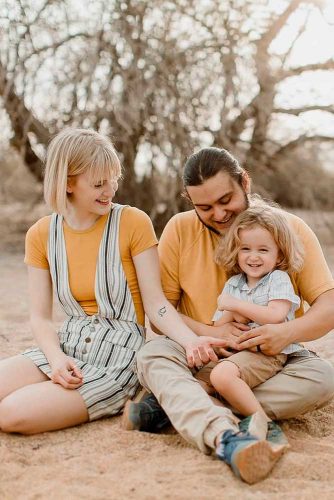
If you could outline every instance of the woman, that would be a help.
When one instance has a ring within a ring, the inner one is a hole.
[[[29,434],[64,428],[120,412],[128,398],[134,395],[138,386],[137,378],[132,369],[136,352],[144,341],[144,308],[153,324],[185,347],[190,365],[202,365],[208,358],[216,359],[211,344],[220,345],[213,339],[205,338],[199,339],[180,319],[161,291],[155,234],[150,220],[147,215],[135,208],[112,203],[121,173],[120,163],[112,144],[95,131],[79,129],[66,129],[53,139],[48,149],[44,186],[45,200],[54,212],[51,216],[43,217],[27,233],[25,261],[28,267],[31,325],[38,347],[0,363],[0,427],[2,431]],[[52,322],[52,292],[53,288],[67,317],[58,333]]]

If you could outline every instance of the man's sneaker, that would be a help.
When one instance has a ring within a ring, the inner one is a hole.
[[[242,479],[249,484],[253,484],[263,479],[268,475],[283,452],[273,451],[270,445],[267,441],[260,441],[247,432],[241,432],[235,433],[231,430],[226,430],[222,436],[220,443],[217,448],[216,453],[219,459],[230,465],[236,476]]]
[[[245,418],[239,422],[239,429],[243,432],[247,432],[259,440],[266,440],[268,427],[267,428],[268,421],[266,417],[263,413],[259,411]]]
[[[139,430],[139,431],[155,433],[160,431],[165,427],[170,424],[170,420],[162,408],[153,394],[148,394],[138,403],[130,400],[126,403],[123,414],[122,421],[122,428],[126,430]]]
[[[273,450],[286,450],[291,447],[290,446],[287,438],[282,430],[279,425],[272,421],[271,421],[269,422],[268,423],[268,430],[266,438]]]

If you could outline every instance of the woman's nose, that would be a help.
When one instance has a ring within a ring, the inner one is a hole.
[[[118,188],[118,182],[114,180],[113,180],[111,181],[110,181],[105,184],[105,188],[104,193],[110,196],[113,196],[117,190]]]

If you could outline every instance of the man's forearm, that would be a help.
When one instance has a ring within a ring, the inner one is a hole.
[[[199,322],[181,313],[179,313],[184,323],[195,333],[199,336],[214,336],[212,332],[212,329],[207,325]]]
[[[317,298],[305,315],[285,324],[290,330],[291,341],[298,342],[305,342],[315,340],[326,334],[331,330],[334,329],[334,290],[327,291]]]

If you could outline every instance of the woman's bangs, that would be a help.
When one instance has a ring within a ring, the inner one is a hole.
[[[89,168],[89,180],[90,184],[97,184],[101,183],[105,180],[110,180],[108,179],[117,180],[120,176],[120,166],[119,161],[115,153],[112,157],[109,151],[103,150],[98,152],[88,168]]]

